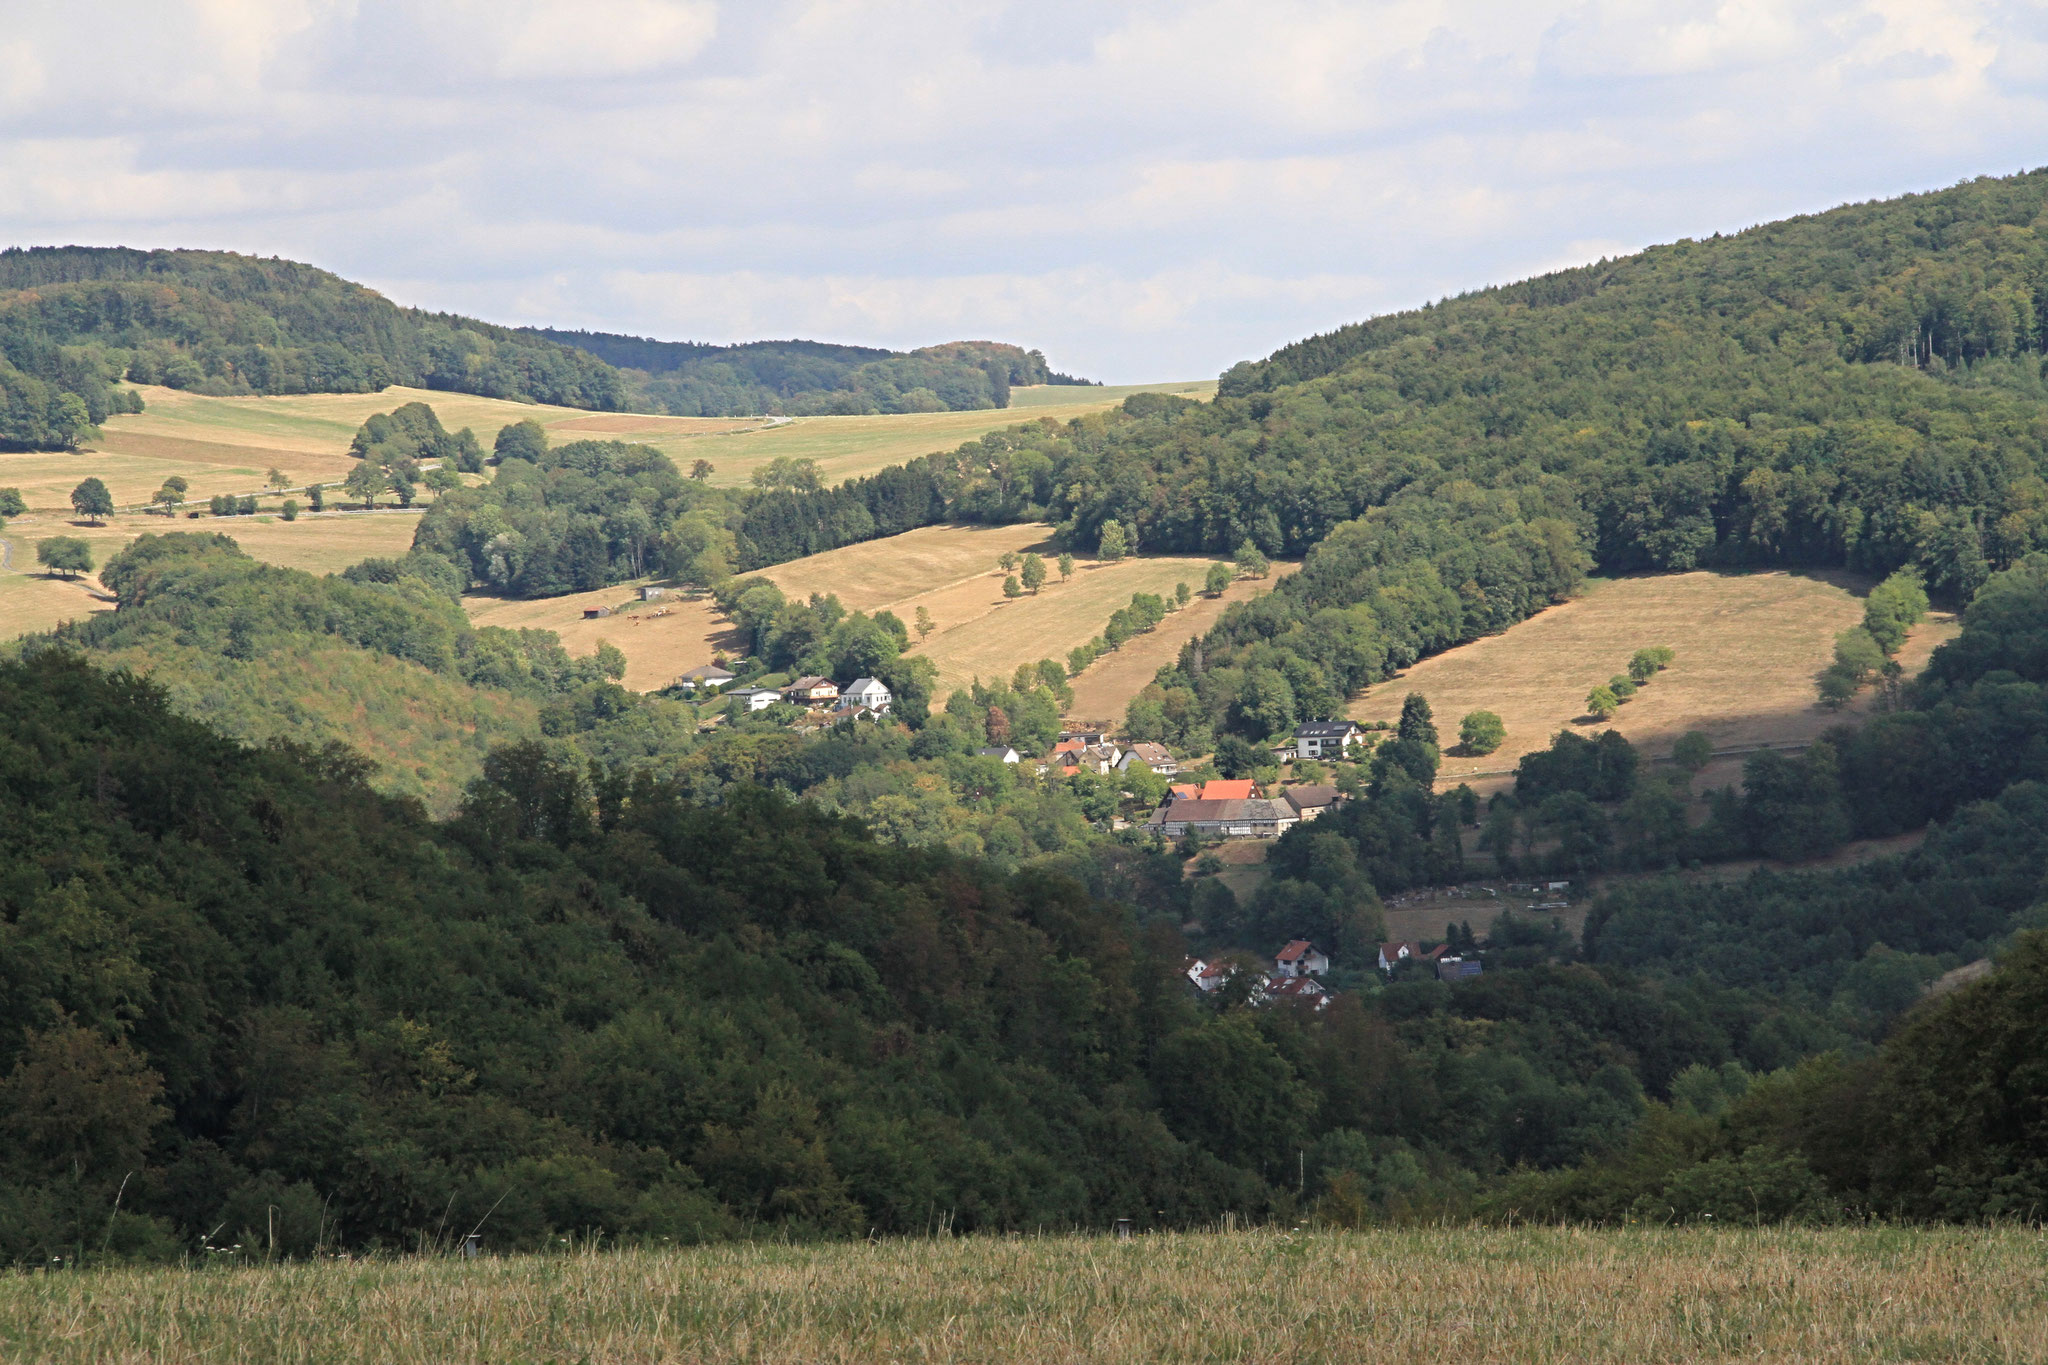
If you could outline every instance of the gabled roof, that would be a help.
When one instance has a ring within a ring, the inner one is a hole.
[[[1270,993],[1278,996],[1307,997],[1319,996],[1325,993],[1326,988],[1313,977],[1302,976],[1273,982],[1268,987]]]
[[[786,686],[785,690],[803,690],[808,691],[823,687],[836,687],[830,678],[814,675],[809,675],[799,678]]]
[[[1250,779],[1225,780],[1217,779],[1204,783],[1201,790],[1201,798],[1206,801],[1251,799],[1255,794],[1255,783]]]
[[[1203,799],[1183,799],[1159,808],[1153,818],[1158,821],[1191,822],[1246,821],[1257,822],[1295,819],[1294,812],[1283,804],[1258,798],[1217,800]]]
[[[1357,731],[1359,727],[1352,721],[1336,721],[1332,722],[1309,722],[1298,725],[1295,732],[1297,738],[1308,737],[1340,737]]]
[[[976,750],[977,756],[1001,756],[1016,753],[1015,749],[1011,746],[983,746]]]
[[[1083,740],[1076,738],[1064,739],[1055,744],[1052,751],[1054,753],[1080,752],[1087,747]]]
[[[1173,762],[1172,755],[1164,746],[1156,742],[1140,741],[1130,745],[1128,751],[1149,764],[1157,762]]]
[[[1331,785],[1304,784],[1286,788],[1283,794],[1285,799],[1297,810],[1324,807],[1334,804],[1339,794],[1337,788]]]
[[[887,692],[887,687],[877,679],[870,677],[862,677],[854,680],[844,691],[849,692],[862,691],[877,689]]]
[[[1173,801],[1198,799],[1201,791],[1200,784],[1191,784],[1175,784],[1170,786],[1168,800]]]
[[[1299,960],[1316,951],[1311,942],[1304,940],[1292,940],[1275,955],[1278,962],[1290,962]]]
[[[689,669],[679,675],[679,680],[698,681],[717,679],[730,679],[736,676],[733,672],[714,664],[706,664]]]
[[[1379,954],[1382,959],[1391,962],[1399,959],[1405,952],[1412,955],[1419,951],[1417,945],[1411,942],[1398,941],[1379,944]]]

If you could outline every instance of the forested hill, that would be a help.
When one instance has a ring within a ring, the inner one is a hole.
[[[1269,555],[1308,553],[1306,568],[1260,601],[1235,608],[1165,687],[1197,691],[1210,717],[1250,733],[1275,733],[1424,654],[1496,630],[1574,591],[1583,572],[1781,564],[1849,567],[1880,576],[1911,565],[1939,597],[1964,602],[1989,573],[2048,543],[2048,382],[2048,171],[1806,217],[1462,297],[1311,340],[1230,372],[1213,404],[1140,397],[1112,419],[998,433],[958,456],[960,470],[990,469],[966,507],[1030,506],[1087,547],[1113,518],[1147,550],[1228,553],[1248,539]]]
[[[722,346],[581,331],[536,329],[533,334],[587,351],[611,364],[631,371],[639,406],[678,415],[722,416],[767,413],[801,415],[890,413],[1007,408],[1011,386],[1086,383],[1050,369],[1042,353],[1010,344],[982,341],[951,342],[907,352],[800,340],[756,342]]]
[[[211,251],[40,247],[0,251],[0,445],[43,447],[71,445],[108,413],[127,410],[133,396],[114,386],[123,379],[219,394],[365,392],[399,384],[598,409],[619,409],[626,393],[616,369],[586,352],[533,334],[457,316],[400,307],[369,289],[307,264]]]

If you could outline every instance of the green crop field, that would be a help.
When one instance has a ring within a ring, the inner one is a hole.
[[[1341,1233],[1278,1232],[903,1240],[800,1246],[775,1243],[459,1261],[434,1258],[13,1275],[0,1279],[0,1358],[58,1365],[170,1361],[510,1365],[514,1362],[809,1362],[1397,1362],[1639,1365],[1644,1362],[2038,1361],[2048,1357],[2048,1247],[2032,1228],[1914,1230],[1866,1226],[1826,1230],[1619,1230],[1442,1228]]]

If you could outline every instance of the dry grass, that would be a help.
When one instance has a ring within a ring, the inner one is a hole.
[[[993,576],[1000,596],[999,558],[1003,553],[1032,551],[1051,558],[1057,555],[1047,540],[1052,528],[1040,522],[1011,525],[938,525],[849,546],[761,570],[747,576],[771,579],[788,597],[802,599],[814,594],[836,594],[847,609],[870,612],[890,607],[966,582]],[[898,611],[907,625],[912,623],[912,612]],[[1059,580],[1048,562],[1054,585]]]
[[[1888,1360],[2018,1362],[2048,1359],[2047,1255],[2038,1232],[2021,1228],[1912,1230],[1868,1226],[1833,1230],[1443,1229],[1326,1234],[1242,1233],[908,1241],[799,1247],[762,1243],[689,1250],[448,1261],[410,1260],[247,1269],[86,1272],[0,1279],[0,1356],[55,1365],[155,1362],[388,1362],[392,1365],[508,1365],[512,1362],[811,1362],[1360,1362],[1615,1365]]]
[[[1375,688],[1347,711],[1358,720],[1395,720],[1409,691],[1428,697],[1447,747],[1455,744],[1460,717],[1474,709],[1500,713],[1508,734],[1502,749],[1481,758],[1447,751],[1439,778],[1446,786],[1469,780],[1483,792],[1500,785],[1524,752],[1547,746],[1556,731],[1570,727],[1590,736],[1607,727],[1584,719],[1584,699],[1590,690],[1623,670],[1636,648],[1660,644],[1674,647],[1677,660],[1620,710],[1610,726],[1660,757],[1678,736],[1695,728],[1709,733],[1717,748],[1805,742],[1858,711],[1830,712],[1816,703],[1815,676],[1830,661],[1835,634],[1861,620],[1860,595],[1869,585],[1844,575],[1691,573],[1597,581],[1585,594],[1494,636],[1433,656]],[[1901,660],[1916,672],[1935,645],[1958,629],[1951,617],[1940,615],[1918,629]],[[1703,784],[1726,776],[1710,768]]]
[[[637,585],[622,585],[586,593],[531,600],[505,599],[474,595],[464,601],[475,625],[555,631],[572,656],[593,655],[602,641],[618,646],[629,662],[622,684],[631,689],[648,692],[668,685],[684,670],[711,661],[716,652],[736,655],[744,651],[744,639],[708,597],[688,597],[675,593],[654,602],[637,601]],[[597,620],[583,619],[585,608],[610,606],[617,614]]]
[[[139,534],[171,532],[224,532],[256,559],[317,574],[337,572],[368,557],[403,555],[410,547],[418,515],[392,512],[369,515],[332,513],[289,522],[267,517],[186,520],[133,515],[114,517],[98,528],[48,516],[27,517],[9,524],[0,540],[7,543],[9,569],[0,571],[0,639],[47,630],[64,621],[111,608],[95,578],[51,579],[36,568],[36,546],[51,536],[70,536],[85,540],[101,565]]]
[[[1239,579],[1218,599],[1198,595],[1185,609],[1174,614],[1153,631],[1127,642],[1122,648],[1099,659],[1073,683],[1075,698],[1067,713],[1077,721],[1114,727],[1121,725],[1130,700],[1151,682],[1160,668],[1175,663],[1185,642],[1212,629],[1229,605],[1259,595],[1299,568],[1299,564],[1274,562],[1271,576],[1265,580]],[[1202,580],[1192,577],[1189,584],[1199,592]]]
[[[937,665],[941,695],[978,677],[990,680],[1009,677],[1019,664],[1049,657],[1064,662],[1068,652],[1099,634],[1114,611],[1127,604],[1134,593],[1147,592],[1170,597],[1179,581],[1198,588],[1211,559],[1143,555],[1114,564],[1081,563],[1071,581],[1062,584],[1055,572],[1038,595],[1006,600],[1002,592],[1002,573],[994,572],[893,604],[892,609],[908,623],[919,605],[927,606],[939,625],[933,636],[915,647]],[[1177,631],[1178,612],[1155,628],[1160,634]]]

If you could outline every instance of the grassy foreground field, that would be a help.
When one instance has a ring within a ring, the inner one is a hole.
[[[1843,574],[1807,575],[1777,571],[1742,574],[1697,572],[1623,578],[1593,583],[1583,595],[1487,638],[1426,659],[1372,690],[1347,711],[1356,719],[1394,721],[1409,691],[1429,699],[1446,749],[1439,782],[1449,787],[1468,780],[1482,794],[1503,783],[1523,753],[1547,746],[1557,730],[1571,728],[1590,737],[1609,727],[1661,757],[1680,734],[1699,728],[1720,748],[1807,743],[1832,725],[1857,716],[1859,708],[1831,713],[1817,703],[1815,676],[1831,660],[1834,636],[1863,619],[1861,597],[1869,585]],[[1603,726],[1584,719],[1586,693],[1623,669],[1636,648],[1669,644],[1677,659]],[[1507,742],[1490,756],[1468,756],[1454,750],[1459,719],[1475,708],[1495,711],[1505,722]],[[1954,618],[1940,612],[1916,629],[1900,660],[1910,675],[1918,672],[1936,645],[1956,633]],[[1736,772],[1737,760],[1704,775],[1707,784]]]
[[[1265,1233],[899,1241],[803,1247],[759,1243],[684,1251],[294,1265],[274,1268],[89,1272],[0,1278],[0,1357],[60,1365],[125,1362],[389,1362],[395,1365],[693,1362],[1442,1362],[1613,1363],[1920,1361],[2019,1362],[2048,1359],[2048,1248],[2035,1230],[1917,1230],[1862,1227],[1833,1230],[1432,1230],[1290,1235]]]

